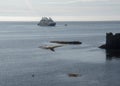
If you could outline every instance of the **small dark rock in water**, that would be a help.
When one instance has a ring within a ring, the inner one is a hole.
[[[52,43],[65,44],[82,44],[82,42],[78,41],[49,41]]]
[[[67,24],[63,25],[66,26],[67,26]]]
[[[35,77],[34,73],[33,75],[32,73],[32,77]]]
[[[80,75],[76,73],[71,73],[67,75],[70,77],[78,77]]]

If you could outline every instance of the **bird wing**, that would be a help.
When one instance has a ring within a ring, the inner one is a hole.
[[[62,47],[62,45],[55,45],[57,46],[52,46],[53,48]]]
[[[64,46],[62,45],[55,45],[53,46],[40,46],[39,48],[45,49],[49,49],[54,52],[55,52],[55,48]]]

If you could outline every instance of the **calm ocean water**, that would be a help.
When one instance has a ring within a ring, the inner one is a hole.
[[[113,21],[109,22],[57,22],[57,25],[54,27],[43,27],[37,26],[37,22],[0,22],[0,86],[120,86],[120,69],[119,67],[120,63],[120,59],[115,56],[111,57],[106,56],[106,51],[98,48],[101,45],[105,43],[105,38],[106,32],[111,32],[115,33],[120,32],[120,22],[118,21]],[[80,41],[83,43],[80,45],[64,45],[63,47],[57,48],[56,48],[55,52],[53,52],[49,50],[38,48],[39,46],[50,45],[55,45],[48,42],[50,41]],[[76,73],[80,74],[80,77],[73,78],[68,76],[69,73]],[[63,25],[67,24],[67,26]]]

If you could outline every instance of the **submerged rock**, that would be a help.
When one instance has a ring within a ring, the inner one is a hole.
[[[79,77],[80,75],[76,73],[69,73],[68,76],[71,77]]]
[[[65,44],[82,44],[82,42],[78,41],[49,41],[52,43]]]
[[[32,77],[35,77],[34,73],[33,75],[32,73]]]

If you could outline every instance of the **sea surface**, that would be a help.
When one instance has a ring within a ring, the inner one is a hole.
[[[120,58],[117,56],[108,56],[106,52],[106,50],[98,48],[101,45],[105,43],[105,39],[106,33],[111,32],[116,33],[120,33],[120,22],[118,21],[108,21],[104,22],[100,21],[102,22],[57,22],[57,25],[54,27],[45,27],[37,26],[37,22],[0,22],[0,86],[120,86]],[[59,44],[50,43],[50,41],[79,41],[83,43],[79,45],[64,45],[61,47],[55,48],[55,53],[50,50],[39,48],[39,46],[43,46],[47,45],[49,46],[53,45],[57,45]],[[77,77],[71,77],[67,76],[71,73],[74,73],[80,75]],[[64,25],[67,24],[67,26]]]

